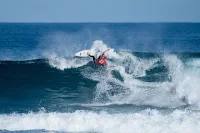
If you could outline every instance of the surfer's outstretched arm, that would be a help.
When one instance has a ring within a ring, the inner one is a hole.
[[[103,55],[108,51],[111,49],[109,48],[103,52],[102,55]]]
[[[95,57],[91,55],[88,53],[87,54],[87,55],[93,58],[94,63],[95,65]]]

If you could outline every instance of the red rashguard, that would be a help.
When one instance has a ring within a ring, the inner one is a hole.
[[[105,59],[104,54],[102,54],[101,58],[96,61],[95,60],[95,65],[99,66],[99,65],[103,64],[107,66],[107,61]]]

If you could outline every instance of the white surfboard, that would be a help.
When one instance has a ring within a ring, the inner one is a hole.
[[[90,54],[90,50],[83,50],[75,54],[75,56],[80,57],[88,57],[87,53],[89,52]]]

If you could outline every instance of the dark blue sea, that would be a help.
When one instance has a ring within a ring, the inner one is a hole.
[[[200,133],[200,23],[0,23],[0,132],[11,133],[19,132],[26,133],[54,132],[81,133]],[[108,62],[108,68],[101,66],[98,67],[93,64],[92,58],[88,57],[74,57],[75,53],[85,49],[90,51],[95,56],[108,48],[111,48],[105,55]]]

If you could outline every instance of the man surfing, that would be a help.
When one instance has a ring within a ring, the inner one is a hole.
[[[108,49],[106,50],[102,53],[103,54],[99,56],[98,59],[95,59],[95,57],[89,54],[91,53],[87,52],[87,55],[93,58],[94,63],[96,66],[105,65],[107,68],[108,66],[107,62],[105,58],[105,53],[111,49]]]

